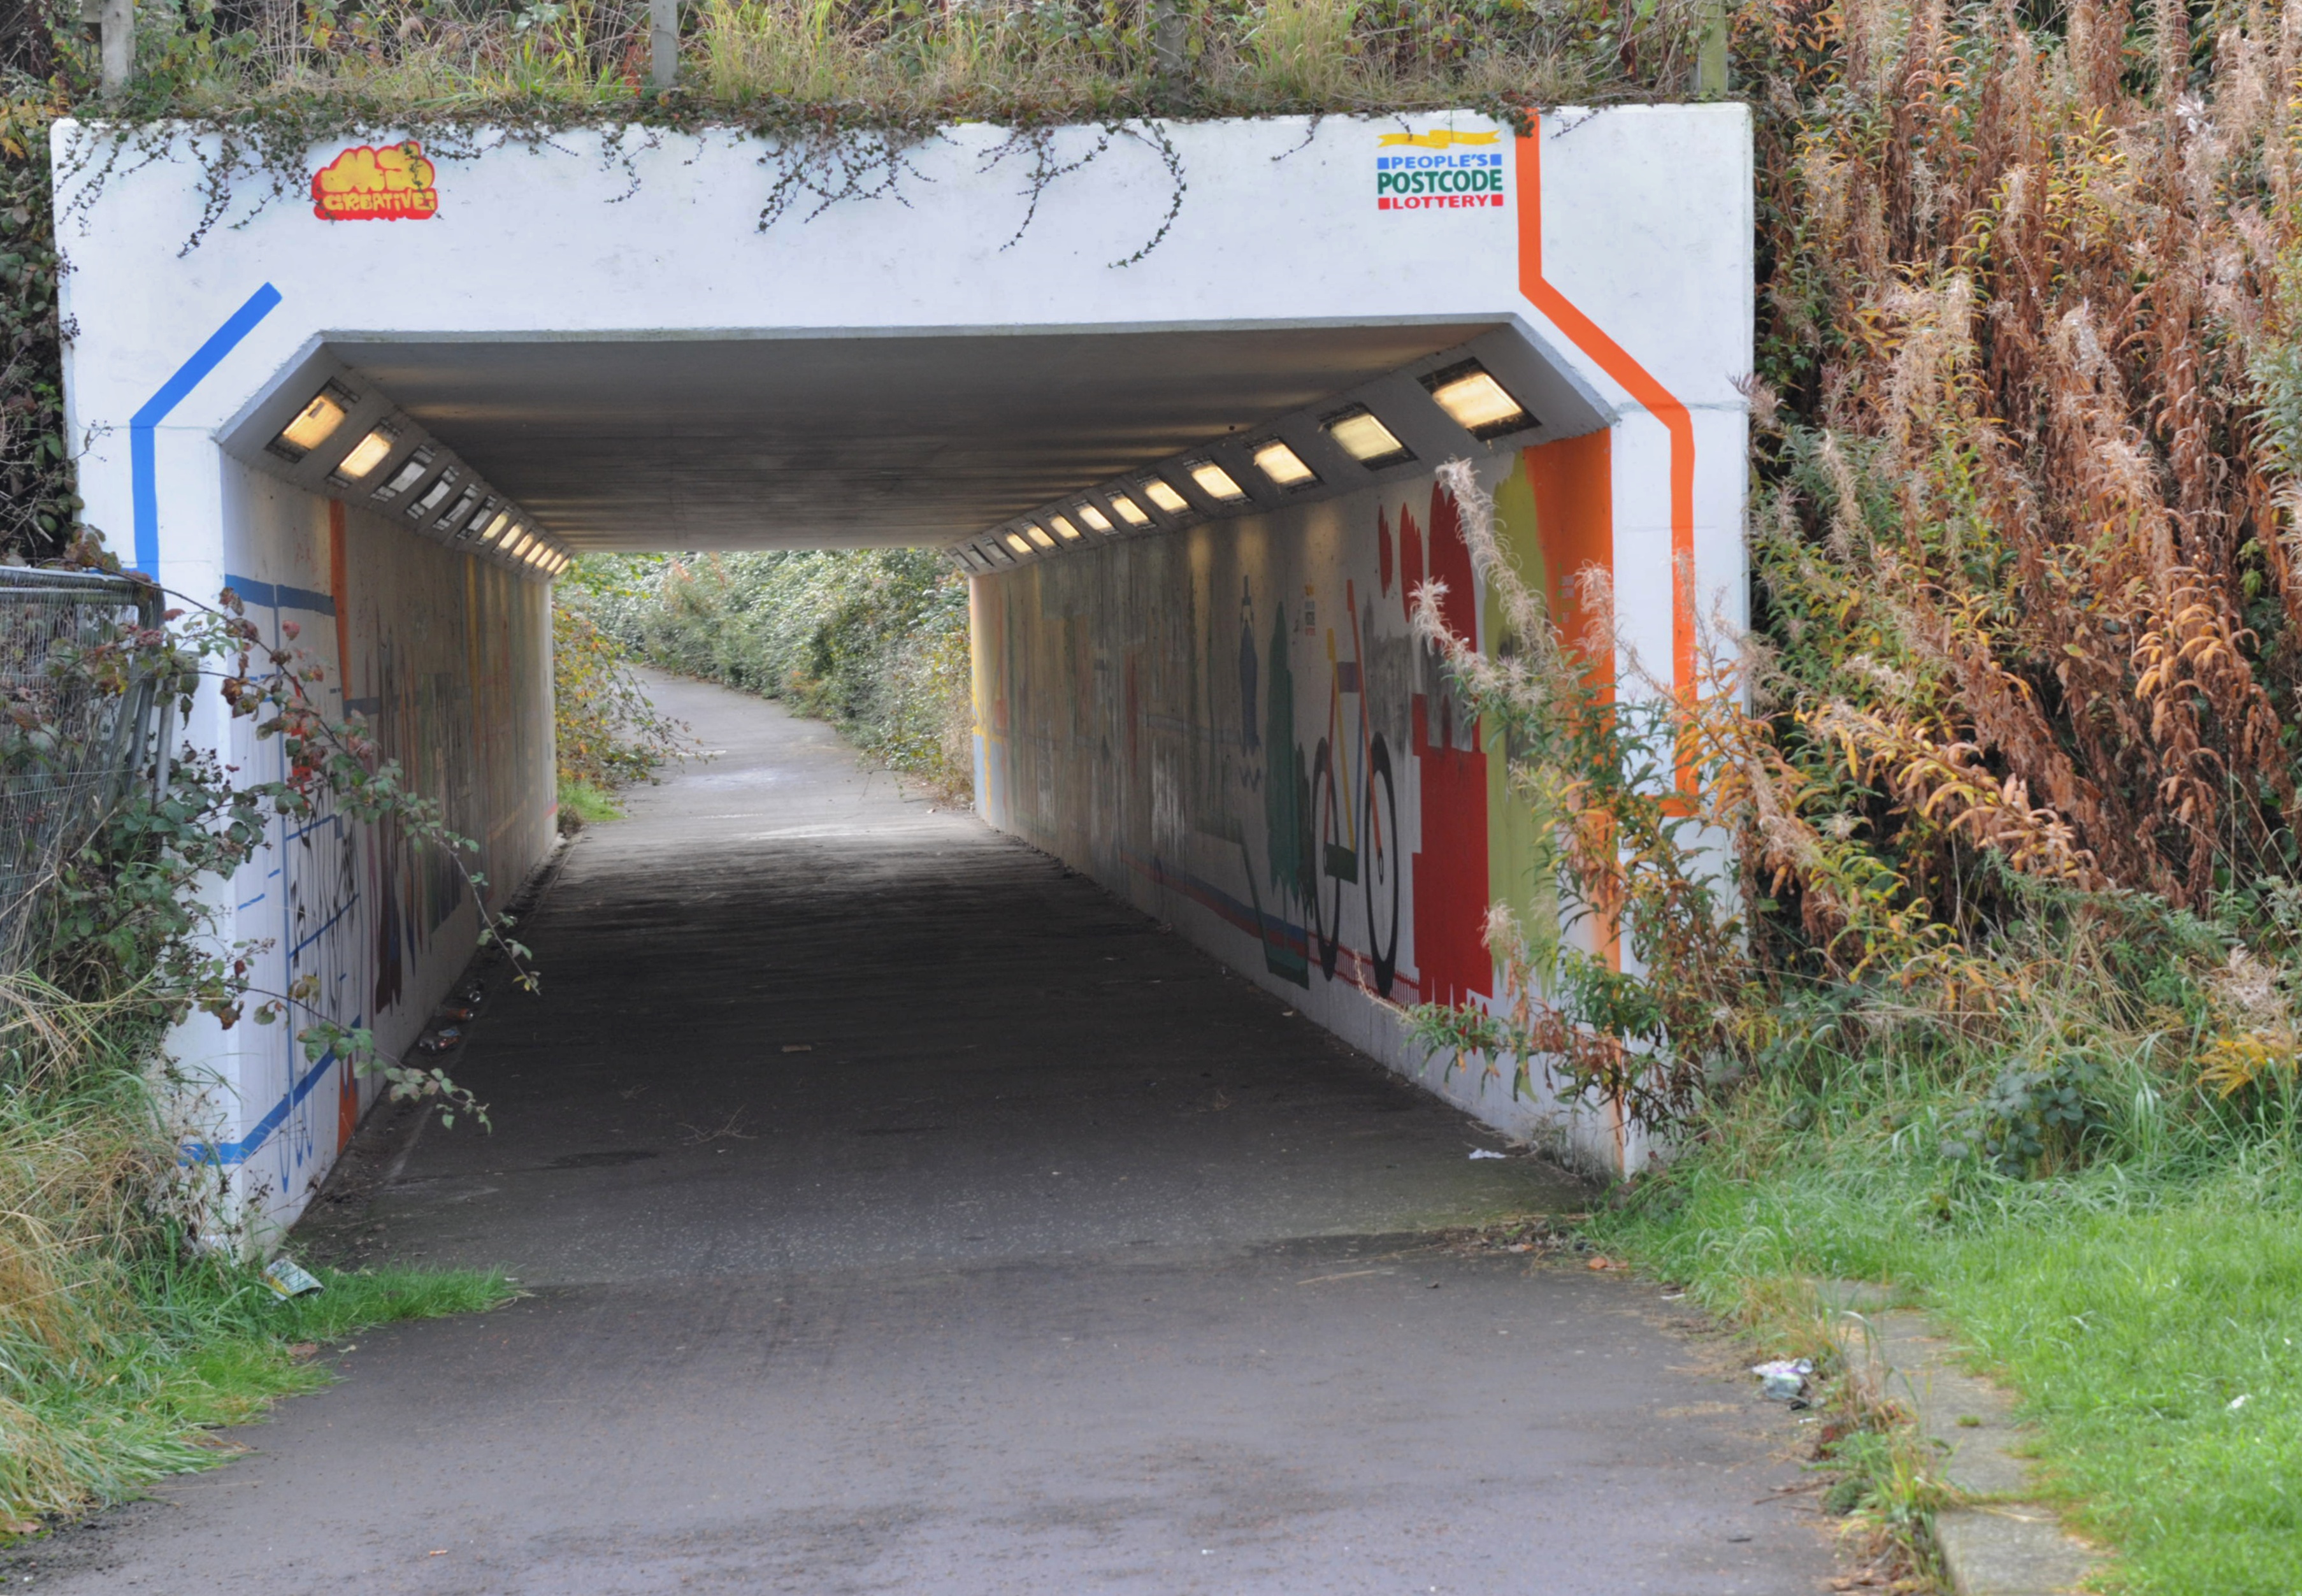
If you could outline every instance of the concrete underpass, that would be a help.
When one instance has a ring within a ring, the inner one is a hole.
[[[1448,624],[1492,652],[1508,643],[1435,467],[1459,458],[1494,497],[1506,550],[1575,628],[1611,592],[1617,692],[1697,692],[1699,659],[1741,617],[1752,216],[1746,115],[1718,105],[1554,113],[1525,138],[1476,115],[1054,130],[1043,145],[965,127],[910,149],[630,132],[312,151],[310,202],[278,203],[191,137],[108,160],[103,130],[57,124],[71,410],[90,521],[178,594],[234,589],[478,846],[494,903],[533,890],[541,998],[497,991],[453,1068],[493,1105],[492,1135],[395,1113],[336,1059],[305,1060],[286,1028],[184,1028],[183,1163],[224,1222],[394,1261],[507,1264],[536,1295],[495,1315],[365,1337],[334,1390],[287,1407],[246,1459],[58,1549],[41,1573],[91,1582],[435,1590],[1798,1590],[1826,1572],[1788,1415],[1757,1407],[1731,1357],[1656,1289],[1444,1236],[1505,1213],[1575,1208],[1646,1150],[1608,1105],[1422,1056],[1397,1005],[1508,1001],[1478,937],[1488,904],[1560,913],[1500,756],[1408,624],[1417,586],[1443,581]],[[688,684],[658,687],[713,750],[554,860],[549,582],[585,549],[938,547],[970,576],[977,811],[943,812],[772,706]],[[453,872],[392,835],[327,817],[290,828],[229,887],[227,929],[256,945],[259,983],[407,1050],[473,955],[477,920]],[[189,738],[260,774],[277,750],[203,703]]]
[[[255,1454],[110,1516],[24,1564],[58,1589],[584,1592],[673,1591],[1788,1592],[1818,1589],[1831,1563],[1790,1415],[1738,1380],[1733,1345],[1649,1285],[1428,1231],[1592,1197],[1539,1158],[1468,1159],[1500,1137],[1386,1071],[1050,858],[898,790],[817,726],[717,688],[671,683],[661,699],[726,753],[685,770],[574,844],[532,923],[546,993],[495,1001],[459,1065],[495,1108],[495,1135],[447,1135],[378,1116],[307,1234],[345,1261],[515,1262],[533,1296],[495,1314],[366,1334],[336,1360],[345,1382],[239,1436]],[[915,979],[892,995],[882,972],[896,958]]]

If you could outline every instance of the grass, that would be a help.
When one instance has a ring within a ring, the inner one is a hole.
[[[2119,1554],[2104,1588],[2116,1592],[2251,1596],[2302,1590],[2302,1169],[2285,1130],[2216,1125],[2209,1110],[2186,1124],[2138,1079],[2140,1088],[2106,1129],[2105,1155],[2087,1167],[2034,1180],[2005,1179],[1937,1151],[1966,1093],[1905,1081],[1858,1112],[1849,1093],[1819,1108],[1804,1090],[1765,1084],[1740,1097],[1677,1166],[1644,1182],[1627,1210],[1595,1222],[1600,1243],[1692,1288],[1708,1305],[1772,1335],[1797,1337],[1803,1281],[1823,1276],[1883,1281],[1908,1289],[1958,1333],[1979,1362],[2019,1393],[2039,1436],[2038,1481],[2078,1527]]]
[[[586,825],[623,819],[625,815],[622,806],[610,791],[590,781],[563,777],[559,781],[559,802],[562,811],[572,811],[576,818]]]
[[[1660,0],[1632,15],[1593,0],[1453,12],[1390,0],[1275,0],[1189,7],[1188,76],[1174,82],[1158,73],[1146,7],[1077,4],[986,6],[833,5],[812,0],[708,0],[685,8],[678,107],[741,119],[821,109],[910,127],[972,118],[1039,125],[1143,113],[1378,113],[1522,99],[1644,98],[1686,84],[1699,9],[1688,0]],[[455,118],[552,105],[612,116],[650,104],[646,10],[628,0],[561,0],[533,7],[487,0],[447,8],[410,0],[375,0],[345,10],[337,25],[303,25],[274,6],[247,27],[158,8],[139,17],[137,113],[232,115],[301,102],[416,108]],[[59,65],[90,74],[86,41],[60,22],[29,75],[44,78]]]
[[[265,1287],[255,1263],[231,1251],[191,1247],[187,1239],[218,1228],[195,1182],[178,1178],[171,1138],[148,1079],[122,1060],[141,1054],[153,1040],[126,1006],[77,1004],[22,976],[0,988],[0,1536],[22,1533],[135,1491],[164,1474],[210,1466],[230,1454],[207,1432],[256,1417],[272,1399],[317,1387],[330,1376],[309,1358],[316,1345],[383,1323],[488,1308],[513,1294],[500,1274],[404,1271],[322,1273],[323,1290],[289,1302]]]
[[[498,1273],[382,1270],[353,1273],[319,1270],[323,1291],[284,1301],[263,1284],[255,1268],[219,1260],[149,1261],[137,1274],[128,1314],[80,1356],[20,1363],[9,1369],[0,1406],[0,1533],[21,1534],[102,1503],[127,1499],[158,1478],[227,1462],[235,1449],[216,1444],[212,1430],[257,1419],[274,1399],[319,1389],[332,1378],[311,1356],[319,1345],[384,1323],[484,1310],[513,1297],[514,1288]]]

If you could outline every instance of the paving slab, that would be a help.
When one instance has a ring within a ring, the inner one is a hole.
[[[1878,1397],[1900,1404],[1939,1456],[1939,1478],[1964,1500],[1937,1512],[1933,1532],[1955,1596],[2071,1596],[2101,1565],[2100,1552],[2064,1530],[2053,1508],[2023,1500],[2031,1483],[2024,1453],[2029,1436],[2018,1419],[2018,1402],[2004,1388],[1962,1367],[1955,1343],[1922,1313],[1883,1306],[1875,1287],[1827,1287],[1823,1295],[1843,1304],[1833,1323],[1853,1373]]]
[[[525,928],[546,977],[540,998],[497,992],[453,1068],[491,1103],[494,1133],[383,1115],[304,1237],[340,1259],[507,1265],[531,1294],[497,1312],[368,1332],[332,1356],[341,1382],[235,1434],[251,1451],[0,1563],[13,1585],[80,1591],[541,1592],[769,1592],[1778,1593],[1818,1591],[1835,1569],[1796,1416],[1760,1399],[1730,1340],[1650,1283],[1466,1241],[1463,1229],[1508,1214],[1581,1209],[1594,1193],[1533,1155],[1471,1160],[1500,1139],[1049,859],[864,765],[826,728],[721,689],[661,680],[653,691],[720,753],[633,796],[630,816],[576,841]]]

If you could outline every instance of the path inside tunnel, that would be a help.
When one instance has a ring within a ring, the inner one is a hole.
[[[1810,1592],[1832,1572],[1827,1533],[1803,1484],[1794,1417],[1757,1399],[1726,1342],[1653,1285],[1466,1240],[1453,1227],[1586,1203],[1592,1194],[1534,1157],[1470,1158],[1500,1138],[1339,1042],[1085,878],[863,763],[827,728],[722,689],[660,679],[653,691],[716,753],[630,795],[629,819],[589,829],[567,850],[528,926],[543,994],[495,993],[455,1069],[491,1104],[494,1131],[374,1125],[310,1235],[340,1255],[407,1263],[506,1265],[530,1294],[498,1312],[369,1332],[332,1357],[342,1381],[240,1433],[251,1454],[54,1540],[18,1567],[44,1588],[383,1592]]]

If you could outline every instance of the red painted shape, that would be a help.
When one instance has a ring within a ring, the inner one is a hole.
[[[1418,693],[1413,701],[1413,728],[1419,769],[1423,847],[1413,858],[1414,933],[1418,979],[1425,1002],[1458,1004],[1485,992],[1491,982],[1491,960],[1481,939],[1489,889],[1487,778],[1483,752],[1433,746],[1426,699]]]
[[[1626,350],[1543,278],[1542,229],[1541,130],[1538,119],[1534,136],[1514,139],[1519,189],[1519,264],[1521,292],[1579,349],[1663,424],[1669,438],[1673,689],[1683,701],[1694,691],[1693,490],[1695,444],[1688,409]]]
[[[1432,727],[1428,697],[1417,693],[1412,702],[1414,751],[1418,761],[1422,844],[1413,860],[1414,934],[1418,978],[1425,1002],[1458,1004],[1485,993],[1492,983],[1492,962],[1481,939],[1489,897],[1488,782],[1485,756],[1475,723],[1469,729],[1470,748],[1456,749],[1450,698],[1441,698],[1441,725]],[[1447,584],[1440,615],[1457,635],[1477,640],[1476,597],[1469,556],[1453,500],[1434,484],[1431,504],[1430,576]],[[1414,523],[1410,514],[1401,513],[1403,548]],[[1421,581],[1421,550],[1415,550],[1413,581]]]

